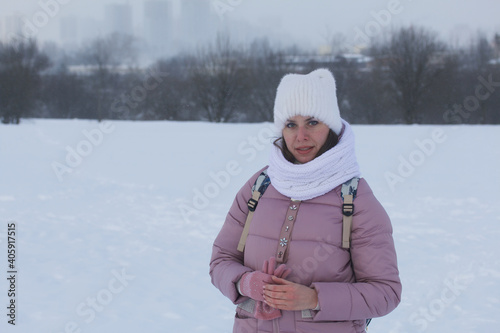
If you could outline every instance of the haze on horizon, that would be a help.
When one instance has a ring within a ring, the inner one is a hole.
[[[257,37],[267,37],[283,46],[293,44],[315,49],[326,43],[337,33],[341,33],[354,40],[360,31],[375,34],[388,29],[412,24],[436,31],[443,40],[454,43],[465,42],[482,32],[489,36],[500,32],[500,21],[497,16],[500,11],[500,1],[484,0],[467,1],[439,0],[360,0],[339,5],[332,1],[322,0],[301,1],[297,0],[276,0],[272,1],[260,0],[189,0],[192,5],[200,1],[205,3],[206,17],[210,16],[214,35],[217,30],[226,29],[234,40],[248,42]],[[88,26],[99,25],[91,22],[105,22],[105,7],[109,4],[130,4],[132,11],[132,27],[134,35],[143,30],[144,4],[145,0],[112,0],[104,2],[97,0],[42,0],[36,1],[20,0],[16,1],[0,0],[0,20],[12,15],[21,14],[31,21],[38,13],[51,11],[49,21],[39,28],[36,36],[38,40],[61,42],[61,21],[74,19],[85,20]],[[202,34],[197,29],[199,22],[183,21],[181,14],[187,0],[162,0],[171,3],[170,8],[173,34],[183,33],[182,40],[196,41]],[[92,32],[83,27],[79,33],[82,40],[103,32],[99,28]]]

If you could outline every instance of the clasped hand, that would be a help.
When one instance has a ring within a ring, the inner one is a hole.
[[[265,284],[263,295],[265,303],[274,308],[285,310],[298,310],[315,309],[318,303],[318,295],[315,289],[280,278],[273,276],[272,279],[275,284]]]
[[[262,272],[257,271],[245,274],[240,281],[240,287],[243,294],[257,301],[263,301],[272,308],[284,310],[296,310],[315,309],[318,303],[318,297],[316,289],[312,288],[286,280],[291,271],[283,264],[275,269],[276,260],[273,256],[269,261],[265,261]]]

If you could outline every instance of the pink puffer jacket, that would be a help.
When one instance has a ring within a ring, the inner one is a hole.
[[[266,321],[253,318],[252,313],[253,301],[239,294],[235,284],[245,272],[260,270],[264,261],[277,254],[281,229],[289,214],[291,199],[280,194],[271,184],[260,200],[252,221],[244,253],[236,250],[248,212],[247,202],[251,196],[251,188],[261,171],[259,171],[239,190],[222,228],[214,243],[210,269],[213,284],[234,303],[238,304],[233,332],[301,332],[308,333],[317,332],[356,333],[365,332],[365,319],[383,316],[392,311],[400,302],[402,286],[400,281],[390,219],[363,178],[359,182],[357,195],[354,201],[355,209],[350,253],[341,247],[342,221],[340,186],[326,194],[300,203],[286,254],[285,262],[292,272],[288,280],[316,288],[321,310],[282,311],[282,318]]]

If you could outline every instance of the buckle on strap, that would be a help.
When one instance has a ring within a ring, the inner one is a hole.
[[[354,204],[350,203],[344,203],[342,206],[342,212],[344,216],[352,216],[354,212]]]
[[[251,197],[247,203],[247,205],[250,211],[253,212],[254,212],[257,206],[258,202],[258,201],[252,198]]]

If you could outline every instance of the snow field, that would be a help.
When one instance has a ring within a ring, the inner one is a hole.
[[[224,220],[235,194],[248,178],[266,164],[273,134],[271,124],[213,124],[194,122],[102,122],[75,120],[26,120],[19,126],[0,126],[0,251],[0,272],[7,273],[7,224],[13,221],[17,224],[17,260],[18,270],[16,327],[7,323],[7,279],[0,280],[1,332],[11,332],[205,332],[231,332],[234,306],[211,285],[208,270],[212,243]],[[481,332],[498,330],[500,304],[500,267],[498,237],[500,233],[499,178],[500,151],[494,147],[500,136],[499,126],[375,126],[355,125],[357,155],[363,174],[392,219],[403,288],[403,302],[392,314],[372,321],[370,332]]]

